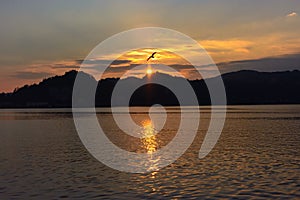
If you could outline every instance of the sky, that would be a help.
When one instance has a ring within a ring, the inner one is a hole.
[[[0,92],[9,92],[25,84],[30,84],[38,82],[45,78],[63,74],[67,71],[78,68],[83,60],[95,46],[114,34],[134,28],[149,27],[162,27],[176,30],[189,36],[202,45],[217,65],[222,73],[244,69],[252,69],[262,71],[279,71],[300,69],[300,0],[294,0],[168,0],[162,1],[155,0],[151,1],[143,0],[113,0],[109,1],[93,0],[86,1],[78,0],[53,0],[49,1],[37,0],[1,0],[0,5],[0,66],[1,70],[0,79]],[[118,67],[111,70],[107,75],[115,77],[120,75],[120,71],[129,69],[136,64],[140,57],[141,61],[150,54],[151,50],[140,49],[135,51],[124,54],[118,63]],[[169,52],[161,52],[155,58],[172,66],[188,78],[193,79],[193,72],[189,70],[190,64],[186,62]],[[104,57],[98,59],[102,64],[110,58]]]

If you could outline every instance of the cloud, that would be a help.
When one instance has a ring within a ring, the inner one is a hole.
[[[259,59],[240,60],[236,61],[226,62],[217,63],[217,65],[221,74],[227,73],[235,71],[246,70],[254,70],[264,72],[285,71],[300,70],[300,53],[296,54],[290,54],[263,58]],[[181,68],[180,72],[190,79],[199,79],[199,75],[195,69],[190,65],[177,65],[179,70]],[[215,72],[210,66],[215,65],[213,64],[204,65],[196,67],[201,69],[201,71],[214,76]]]
[[[286,17],[295,17],[299,15],[295,12],[292,12],[288,14],[287,13]]]
[[[172,65],[168,65],[171,67],[177,70],[188,69],[192,69],[195,67],[193,65],[187,64],[174,64]]]
[[[283,71],[292,70],[300,70],[300,53],[296,54],[290,54],[278,56],[266,57],[258,59],[249,59],[217,63],[217,65],[221,74],[230,72],[234,71],[245,70],[253,70],[265,72]],[[199,66],[195,66],[188,64],[172,64],[167,66],[169,66],[173,68],[187,78],[192,80],[201,78],[201,76],[196,69],[200,69],[202,73],[203,71],[209,77],[215,76],[216,72],[213,67],[215,64],[209,64]],[[110,76],[115,77],[120,76],[128,70],[131,70],[138,65],[134,64],[131,64],[128,66],[112,67],[108,68],[104,77],[105,78]],[[152,64],[153,71],[159,71],[163,73],[173,74],[158,64]],[[137,71],[135,70],[129,73],[132,76],[137,76],[139,77],[145,75],[145,70],[141,70]]]
[[[252,49],[255,44],[253,41],[242,39],[226,39],[222,40],[200,40],[198,44],[202,45],[209,54],[217,62],[221,62],[225,61],[236,60],[236,58],[240,58],[245,59],[243,58],[250,56],[248,55],[252,53]]]
[[[14,73],[16,74],[11,75],[11,77],[21,79],[33,80],[38,79],[45,78],[49,76],[53,75],[53,74],[45,72],[31,72],[22,71],[18,72]]]
[[[289,55],[285,55],[269,57],[259,59],[245,60],[234,61],[225,63],[221,63],[217,64],[221,73],[226,73],[231,71],[248,70],[254,70],[268,72],[278,71],[295,70],[300,70],[300,54],[287,54]]]
[[[51,66],[51,68],[56,69],[78,69],[81,67],[77,65],[67,65],[59,64],[55,64]]]
[[[84,64],[91,65],[102,65],[102,64],[106,65],[111,63],[111,65],[116,65],[127,64],[131,62],[131,60],[115,60],[99,59],[94,59],[92,60],[76,60],[77,63],[80,64],[84,61],[86,63]]]
[[[198,42],[209,52],[213,52],[217,53],[224,52],[237,52],[248,53],[249,51],[250,46],[251,48],[252,43],[251,41],[235,39],[231,39],[229,40],[205,40]]]
[[[234,71],[245,70],[254,70],[266,72],[280,71],[295,70],[300,70],[300,53],[296,54],[290,54],[278,56],[268,57],[263,58],[259,59],[249,59],[218,63],[216,64],[222,74]],[[35,68],[32,70],[45,70],[40,72],[34,71],[19,71],[10,76],[16,80],[23,81],[19,85],[31,83],[36,82],[36,80],[45,78],[56,74],[55,70],[49,72],[49,68]],[[197,79],[201,79],[201,76],[196,69],[192,65],[188,64],[172,64],[168,65],[176,70],[185,77],[191,80]],[[106,70],[102,78],[117,77],[123,76],[125,72],[132,69],[138,65],[132,63],[128,65],[121,65],[117,67],[111,67]],[[215,76],[215,71],[210,66],[214,64],[206,64],[208,65],[196,66],[196,67],[201,69],[201,71],[206,73],[210,77]],[[133,70],[130,74],[130,76],[141,77],[145,76],[145,70],[147,67],[147,65],[143,65],[146,67],[139,70]],[[167,73],[171,75],[175,75],[173,73],[160,66],[159,64],[152,64],[152,68],[156,71],[163,73]],[[60,69],[73,69],[79,67],[76,65],[57,64],[52,66],[52,68]],[[87,66],[86,68],[94,70],[100,70],[100,68],[95,66]]]

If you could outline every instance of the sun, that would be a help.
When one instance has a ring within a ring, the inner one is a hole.
[[[149,75],[151,75],[153,72],[151,68],[150,68],[148,69],[147,69],[146,73]]]

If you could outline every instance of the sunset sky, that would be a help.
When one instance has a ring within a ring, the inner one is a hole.
[[[252,69],[262,71],[278,71],[300,69],[300,0],[294,0],[189,0],[185,1],[173,0],[157,1],[127,0],[111,1],[53,0],[49,1],[31,0],[24,1],[18,0],[2,0],[0,4],[0,22],[1,26],[0,37],[0,65],[1,69],[0,80],[0,92],[8,92],[23,85],[41,81],[44,78],[56,75],[60,75],[67,71],[78,68],[81,62],[96,45],[110,36],[129,29],[150,26],[169,28],[182,32],[197,41],[205,48],[218,66],[222,73],[244,69]],[[152,51],[145,49],[125,54],[117,64],[119,70],[127,69],[131,66],[138,63],[139,57],[142,63]],[[168,52],[162,52],[156,56],[175,68],[189,78],[193,78],[193,74],[189,72],[188,63],[180,62]],[[109,58],[103,57],[96,61],[105,64]],[[115,69],[108,75],[117,77],[119,72]]]

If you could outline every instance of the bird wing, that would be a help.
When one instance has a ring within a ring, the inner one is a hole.
[[[151,53],[153,54],[147,58],[147,61],[152,58],[154,58],[154,55],[158,52],[153,52],[155,53]]]

